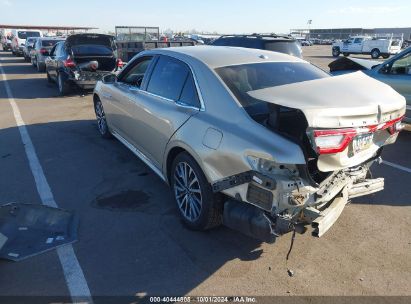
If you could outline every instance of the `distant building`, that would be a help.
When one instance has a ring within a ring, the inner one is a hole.
[[[290,31],[291,35],[300,35],[312,38],[325,39],[346,39],[350,36],[362,35],[377,36],[381,36],[392,35],[396,37],[401,37],[402,35],[405,40],[411,40],[411,27],[406,28],[375,28],[371,29],[361,28],[345,28],[323,29],[291,29]]]

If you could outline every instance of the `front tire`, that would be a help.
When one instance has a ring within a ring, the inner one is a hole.
[[[185,225],[194,230],[206,230],[218,226],[222,223],[222,206],[218,196],[214,193],[203,172],[195,160],[187,152],[181,152],[174,160],[171,167],[170,183],[179,212]]]
[[[96,98],[98,99],[94,102],[94,107],[96,116],[98,129],[100,133],[100,135],[104,138],[111,138],[112,136],[109,130],[104,110],[103,105],[100,99]]]
[[[351,54],[346,52],[345,52],[342,54],[346,57],[347,57]]]

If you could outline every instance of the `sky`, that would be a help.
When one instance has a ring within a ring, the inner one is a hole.
[[[366,28],[383,27],[411,27],[411,0],[357,0],[331,1],[309,0],[285,0],[281,1],[257,0],[124,0],[117,1],[111,0],[71,0],[67,1],[49,0],[34,1],[30,0],[0,0],[0,24],[60,25],[64,26],[88,26],[97,27],[102,31],[114,31],[115,25],[154,26],[159,26],[161,30],[171,29],[175,31],[183,31],[195,29],[201,31],[224,33],[252,33],[256,32],[265,33],[271,32],[288,33],[291,28],[307,28],[307,20],[312,20],[311,28],[360,27]]]

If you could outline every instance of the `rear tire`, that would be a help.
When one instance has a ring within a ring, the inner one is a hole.
[[[346,57],[350,56],[350,53],[345,52],[342,54]]]
[[[53,83],[53,79],[51,77],[48,72],[46,72],[47,78],[48,83]]]
[[[45,71],[45,66],[39,63],[37,59],[36,61],[36,67],[38,72],[40,73]]]
[[[388,59],[390,56],[390,54],[385,54],[383,55],[382,56],[383,59]]]
[[[172,164],[170,174],[170,183],[179,212],[184,224],[189,228],[195,230],[206,230],[218,226],[222,223],[222,203],[219,196],[213,193],[211,186],[208,182],[202,170],[195,160],[187,152],[182,152],[176,156]]]
[[[332,51],[332,56],[335,57],[339,57],[341,52],[340,53],[340,49],[338,48],[333,48]]]
[[[380,49],[373,49],[371,52],[371,56],[373,59],[377,59],[379,58],[381,54],[379,50]]]
[[[59,73],[57,79],[58,77],[57,81],[58,89],[61,96],[63,96],[67,95],[70,91],[70,87],[68,83],[67,82],[67,78],[61,73]]]

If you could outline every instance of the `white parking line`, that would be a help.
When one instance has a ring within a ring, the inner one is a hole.
[[[406,172],[411,173],[411,169],[394,163],[390,162],[384,160],[382,163],[384,164],[392,167]]]
[[[45,205],[56,208],[58,207],[45,176],[29,134],[21,115],[20,111],[13,97],[11,89],[7,81],[7,77],[0,62],[0,70],[9,102],[12,108],[13,112],[21,137],[29,163],[41,201]],[[63,271],[68,289],[73,302],[85,302],[92,303],[92,297],[86,280],[73,248],[72,245],[67,245],[57,248],[57,252]]]

